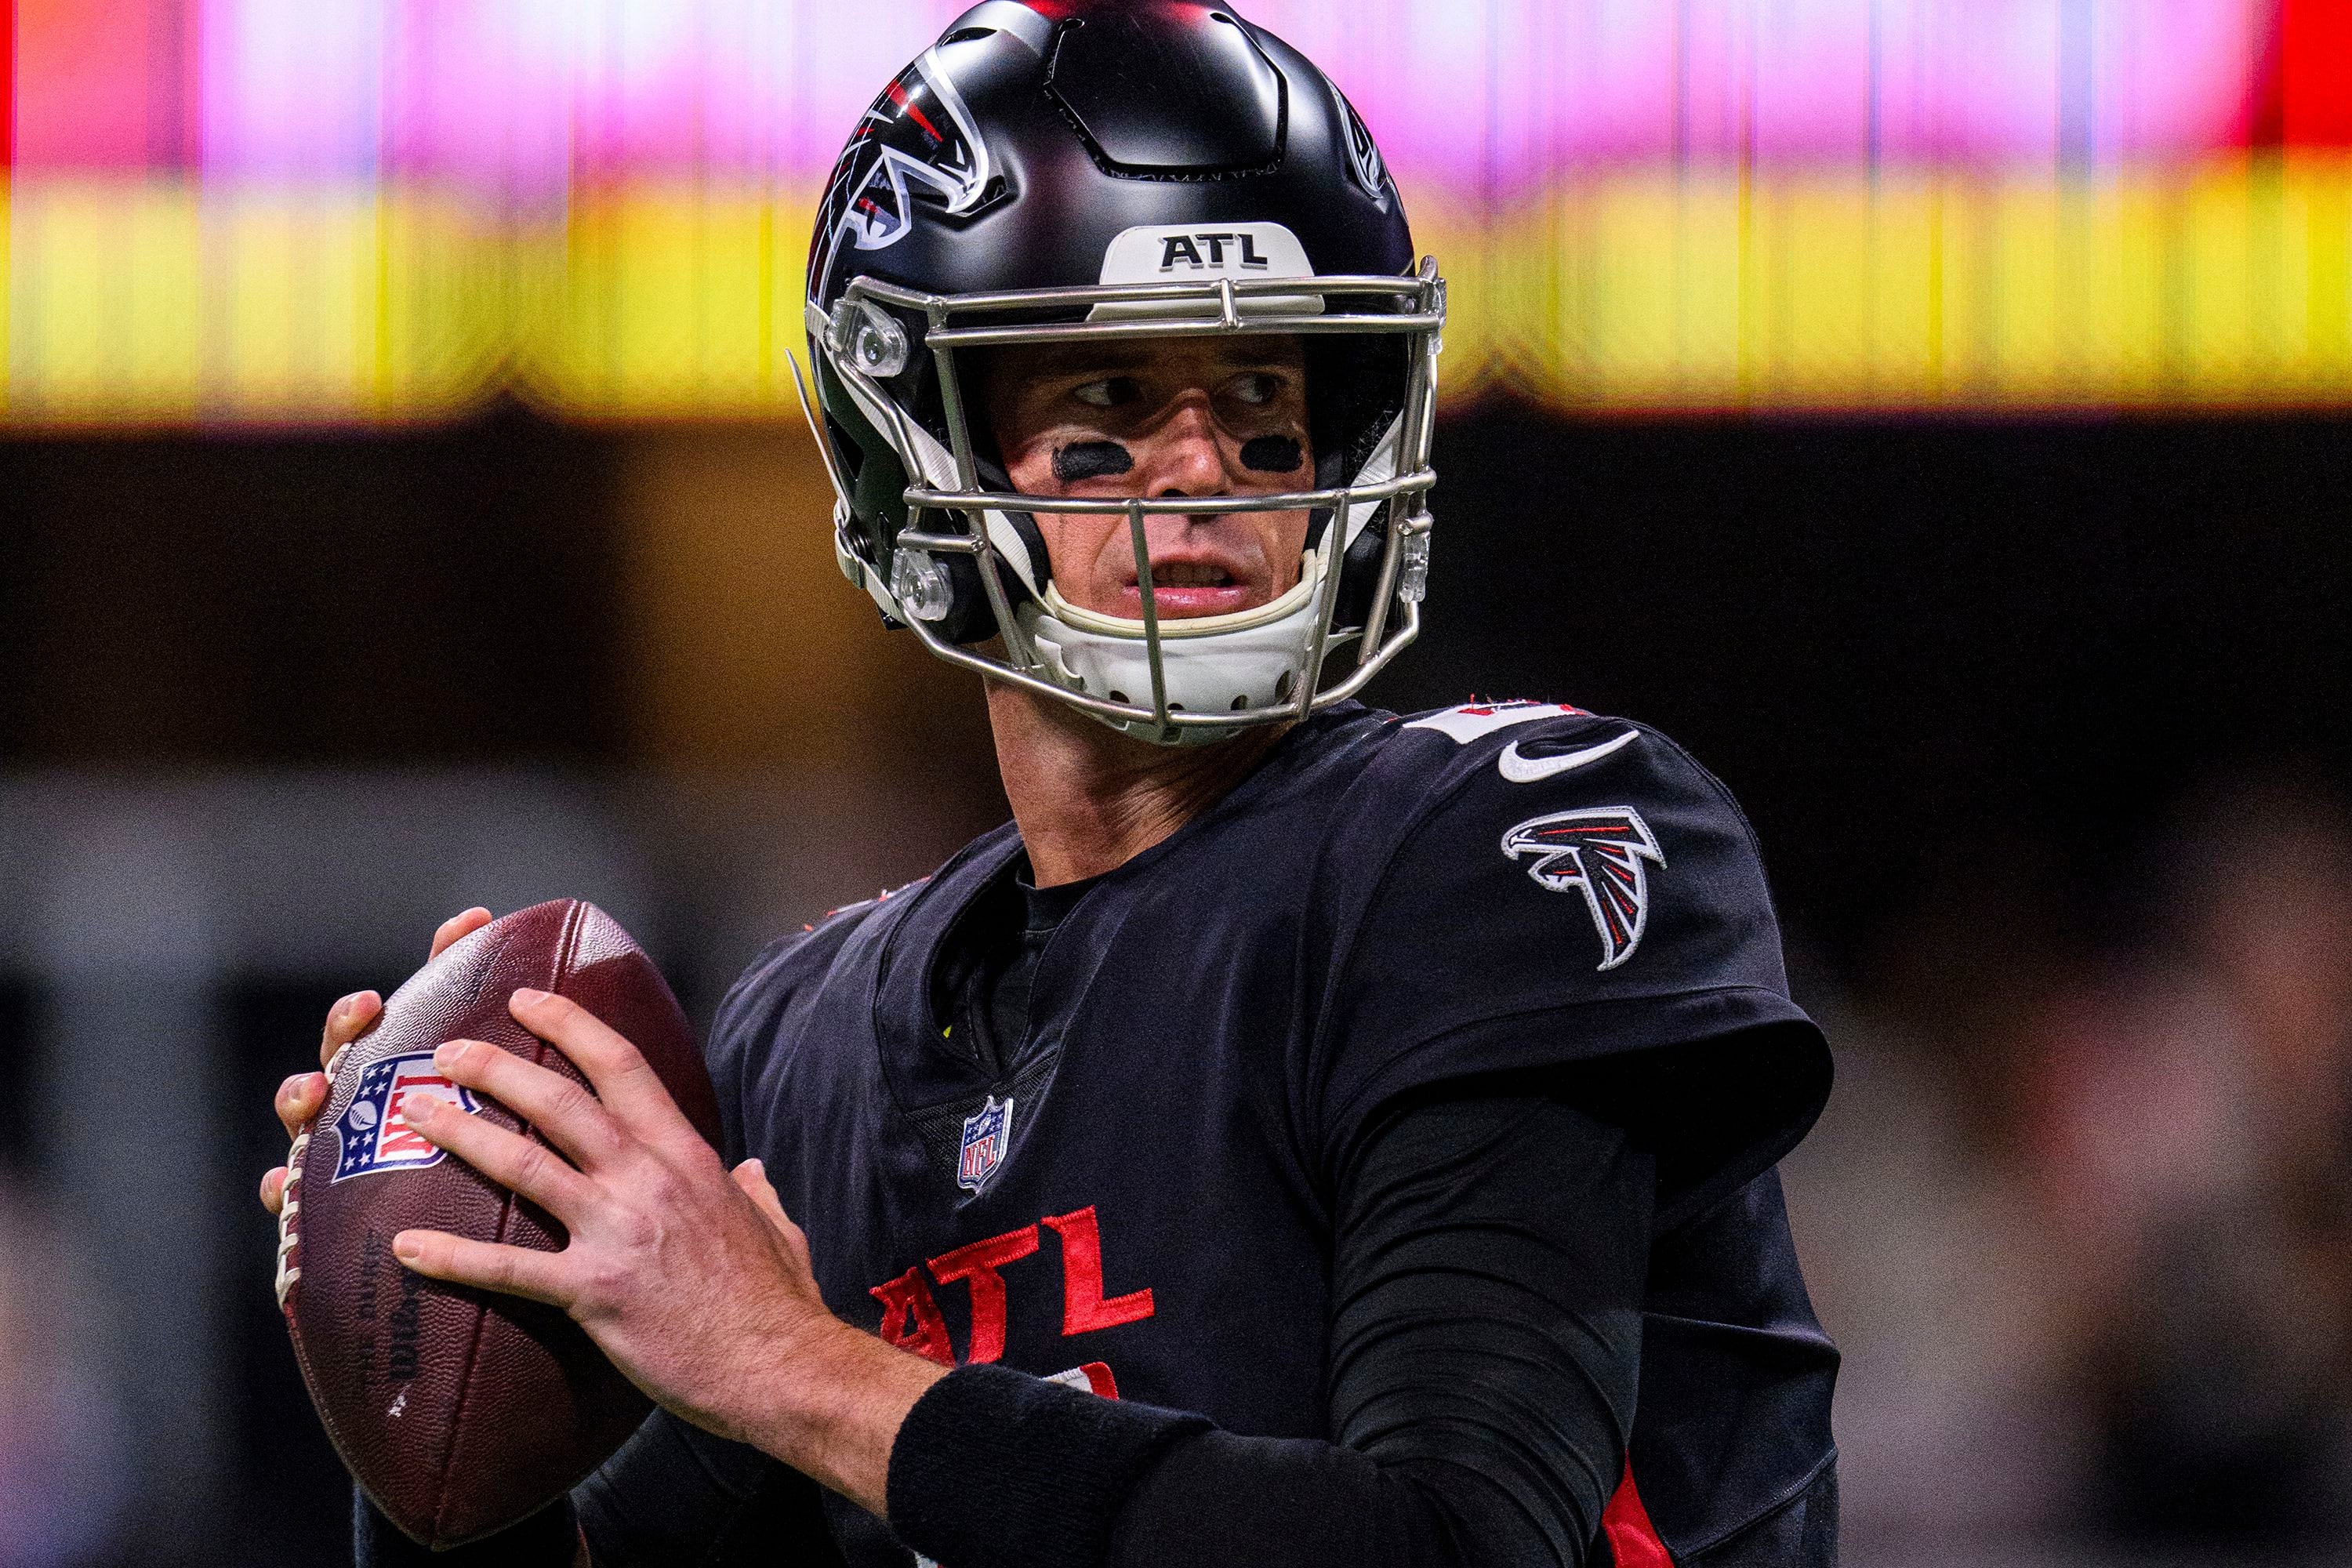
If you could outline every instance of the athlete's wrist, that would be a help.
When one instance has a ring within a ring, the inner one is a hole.
[[[950,1369],[887,1343],[828,1315],[797,1326],[782,1336],[759,1384],[758,1408],[749,1413],[744,1430],[732,1434],[879,1516],[885,1516],[890,1451],[909,1410]]]

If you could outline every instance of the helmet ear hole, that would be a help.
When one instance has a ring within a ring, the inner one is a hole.
[[[866,452],[836,418],[827,412],[824,420],[824,433],[834,453],[839,471],[847,484],[853,487],[856,485],[866,462]]]

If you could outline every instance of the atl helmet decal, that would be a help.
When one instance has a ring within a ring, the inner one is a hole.
[[[366,1068],[352,1101],[335,1123],[341,1149],[331,1183],[387,1170],[425,1168],[441,1163],[446,1152],[409,1125],[403,1113],[412,1099],[429,1098],[454,1102],[470,1114],[480,1108],[473,1093],[437,1071],[430,1050],[387,1058]]]
[[[1581,891],[1604,947],[1600,971],[1614,968],[1632,956],[1645,929],[1650,902],[1644,861],[1666,864],[1657,840],[1636,810],[1629,806],[1608,806],[1553,814],[1521,822],[1504,834],[1500,847],[1508,858],[1534,857],[1528,873],[1538,885],[1551,892]]]
[[[814,255],[809,293],[814,298],[845,237],[859,250],[882,250],[898,242],[912,229],[911,185],[927,189],[954,216],[968,213],[982,201],[992,178],[992,160],[971,116],[945,76],[927,69],[928,52],[893,80],[870,107],[836,163],[820,208],[819,233],[826,237],[820,255]]]
[[[977,1194],[1004,1158],[1009,1142],[1013,1101],[1011,1096],[1000,1103],[990,1095],[981,1110],[963,1121],[956,1180],[959,1186]]]

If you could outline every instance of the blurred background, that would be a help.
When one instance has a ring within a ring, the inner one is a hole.
[[[1318,58],[1361,108],[1454,284],[1429,634],[1374,693],[1397,709],[1529,694],[1642,717],[1676,734],[1739,794],[1767,847],[1802,998],[1832,1030],[1840,1088],[1787,1176],[1808,1278],[1847,1357],[1838,1414],[1851,1563],[2326,1562],[2352,1552],[2352,0],[1256,0],[1245,12]],[[14,0],[0,15],[0,1568],[342,1561],[347,1492],[304,1397],[270,1294],[274,1231],[250,1188],[283,1148],[267,1103],[342,991],[396,984],[449,911],[593,896],[646,939],[698,1017],[768,936],[922,871],[1003,814],[974,684],[889,634],[831,564],[824,484],[790,394],[814,196],[866,100],[961,7],[950,0]]]

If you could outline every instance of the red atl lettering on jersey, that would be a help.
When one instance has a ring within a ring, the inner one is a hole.
[[[887,1342],[925,1356],[947,1366],[956,1364],[946,1326],[918,1264],[893,1280],[870,1289],[870,1293],[884,1304],[884,1315],[878,1332]]]
[[[1038,1226],[1034,1225],[959,1247],[929,1261],[929,1271],[943,1285],[961,1280],[968,1281],[971,1298],[971,1325],[968,1361],[974,1363],[992,1363],[1000,1360],[1004,1351],[1007,1318],[1005,1283],[997,1269],[1035,1253],[1039,1246]]]
[[[1041,1227],[1034,1224],[957,1247],[869,1290],[884,1305],[879,1334],[885,1341],[948,1365],[956,1364],[950,1333],[924,1274],[925,1268],[941,1286],[964,1281],[970,1292],[971,1326],[966,1361],[972,1363],[998,1363],[1005,1352],[1008,1324],[1008,1289],[1000,1269],[1038,1252]],[[1156,1311],[1150,1287],[1107,1300],[1103,1293],[1102,1240],[1097,1210],[1092,1206],[1043,1220],[1061,1239],[1064,1282],[1064,1336],[1071,1336],[1148,1319]],[[1108,1366],[1092,1362],[1085,1368],[1089,1386],[1111,1398],[1118,1395]]]
[[[1065,1336],[1071,1336],[1150,1318],[1155,1310],[1152,1290],[1148,1288],[1107,1300],[1103,1295],[1103,1268],[1098,1219],[1094,1205],[1069,1214],[1047,1218],[1043,1222],[1061,1235],[1064,1261],[1065,1290]]]

